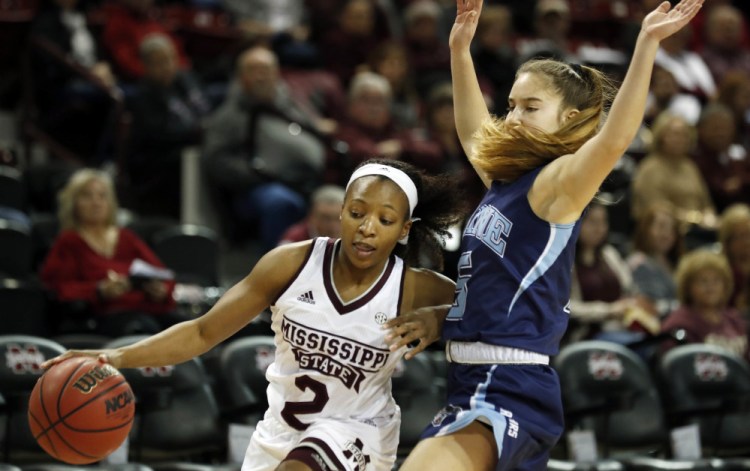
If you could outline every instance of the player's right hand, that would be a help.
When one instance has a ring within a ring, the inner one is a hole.
[[[60,355],[45,361],[40,365],[45,371],[53,366],[70,358],[81,356],[86,356],[98,359],[101,363],[108,363],[116,368],[120,368],[116,361],[117,355],[114,355],[114,350],[69,350]]]

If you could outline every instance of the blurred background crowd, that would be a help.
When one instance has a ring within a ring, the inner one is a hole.
[[[338,234],[338,213],[348,175],[361,162],[373,156],[407,161],[429,172],[451,172],[461,183],[472,206],[482,198],[483,188],[467,161],[455,131],[447,39],[456,9],[454,0],[6,0],[0,6],[0,292],[1,331],[61,339],[84,332],[106,340],[122,335],[155,332],[182,319],[201,314],[229,285],[248,272],[257,257],[278,244]],[[664,41],[659,50],[641,130],[585,216],[577,249],[567,345],[598,338],[629,346],[650,361],[678,343],[709,343],[750,360],[750,60],[749,1],[708,0],[692,25]],[[495,114],[503,115],[517,65],[533,57],[552,57],[602,68],[617,82],[626,70],[643,15],[661,2],[652,0],[486,0],[472,52],[486,101]],[[444,274],[455,279],[456,239],[446,242]],[[250,326],[245,334],[270,333],[266,324]]]

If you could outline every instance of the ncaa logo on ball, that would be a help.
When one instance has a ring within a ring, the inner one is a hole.
[[[129,390],[123,392],[112,398],[105,401],[105,414],[108,416],[112,414],[116,414],[133,402],[134,398],[133,392]],[[129,409],[124,412],[129,414]]]

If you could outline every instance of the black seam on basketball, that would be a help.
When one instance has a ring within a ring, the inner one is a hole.
[[[62,396],[62,392],[66,389],[71,379],[81,368],[84,364],[85,360],[80,362],[76,369],[72,371],[66,379],[64,383],[59,390],[57,396],[56,405],[58,420],[53,424],[46,409],[44,401],[40,401],[43,410],[48,423],[49,423],[48,427],[41,432],[45,434],[50,430],[54,428],[57,424],[61,422],[62,418],[60,412],[60,404]],[[43,383],[45,375],[42,375],[42,387],[44,383]],[[41,388],[40,391],[41,394]]]
[[[37,442],[41,439],[46,439],[53,453],[56,457],[57,453],[55,444],[48,435],[47,431],[41,422],[33,413],[29,413],[29,415],[40,427],[42,431],[39,435],[34,437]],[[47,423],[49,423],[50,419],[45,408],[43,398],[45,375],[42,375],[40,379],[39,390],[39,402],[41,406],[42,411],[47,419]]]
[[[55,427],[59,422],[60,424],[62,418],[43,431],[52,446],[54,454],[57,458],[58,453],[54,444],[54,443],[49,436],[48,432],[52,431],[59,439],[66,446],[72,451],[83,457],[98,460],[99,457],[85,453],[73,446],[67,441]],[[76,368],[66,379],[62,387],[58,390],[56,409],[57,409],[58,417],[60,416],[60,405],[62,393],[70,382],[70,380],[81,368],[85,363],[83,360]],[[44,401],[41,401],[42,408],[47,418],[48,422],[51,422],[47,413],[46,408],[44,405]]]
[[[65,382],[57,393],[57,413],[58,421],[53,424],[43,399],[44,393],[44,381],[47,375],[43,374],[41,378],[42,383],[39,388],[40,399],[39,403],[42,407],[42,412],[44,412],[44,418],[46,418],[49,425],[46,428],[42,426],[42,432],[40,436],[46,434],[60,422],[60,397],[62,396],[62,392],[67,388],[71,378],[81,369],[85,361],[82,361],[68,376],[65,380]]]
[[[55,423],[50,425],[46,431],[53,428],[59,424],[63,424],[70,430],[78,432],[84,432],[88,433],[93,432],[99,432],[116,430],[123,427],[124,423],[115,427],[104,429],[89,430],[85,429],[78,429],[70,426],[69,424],[65,423],[65,419],[76,413],[90,403],[115,388],[127,382],[123,376],[123,380],[107,389],[99,392],[97,395],[93,396],[83,403],[63,416],[60,413],[59,402],[58,405],[58,411],[59,419]]]

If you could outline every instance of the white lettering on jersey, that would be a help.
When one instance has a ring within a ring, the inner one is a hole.
[[[281,330],[284,338],[291,346],[296,360],[299,364],[300,368],[314,370],[339,379],[345,386],[358,392],[366,373],[373,373],[383,367],[389,358],[389,350],[375,348],[343,337],[320,331],[288,319],[285,316],[282,320]]]

